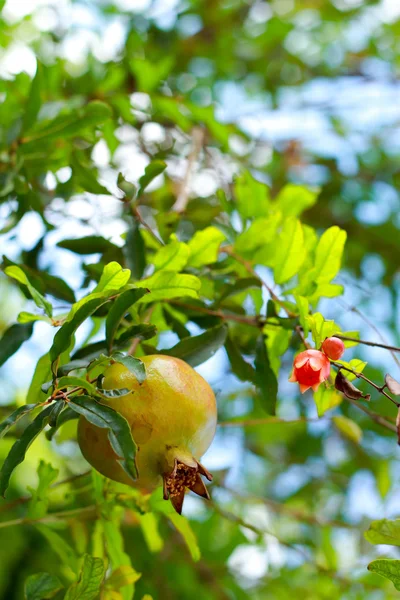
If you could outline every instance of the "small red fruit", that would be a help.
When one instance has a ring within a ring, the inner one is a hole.
[[[335,360],[340,359],[346,349],[342,340],[336,337],[330,337],[325,339],[322,345],[322,350],[330,359]]]
[[[310,388],[317,392],[319,385],[329,377],[330,371],[330,362],[326,355],[320,351],[312,349],[308,349],[295,357],[293,365],[293,372],[289,380],[292,382],[298,382],[302,394]]]
[[[109,441],[107,431],[96,427],[81,416],[78,428],[78,440],[83,455],[92,466],[108,478],[136,487],[148,492],[162,485],[165,499],[170,499],[176,511],[180,513],[187,488],[208,499],[209,493],[200,476],[212,479],[211,474],[198,462],[211,444],[216,430],[217,414],[215,396],[210,386],[191,366],[177,358],[161,355],[153,355],[140,358],[146,367],[147,379],[140,385],[134,375],[123,364],[115,363],[106,370],[102,384],[104,389],[128,388],[132,392],[120,397],[103,399],[102,403],[111,407],[125,417],[131,427],[133,437],[138,447],[137,455],[138,479],[133,482],[122,467]]]

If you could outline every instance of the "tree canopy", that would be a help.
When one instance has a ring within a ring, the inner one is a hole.
[[[30,0],[0,0],[0,383],[0,493],[0,598],[6,600],[178,600],[285,599],[301,593],[309,600],[391,600],[400,591],[400,522],[398,518],[399,362],[399,130],[398,76],[400,11],[396,0],[207,0]],[[213,475],[209,500],[187,493],[182,516],[164,499],[161,486],[151,493],[109,480],[90,468],[80,452],[76,434],[79,415],[104,430],[128,477],[137,478],[136,454],[142,442],[111,404],[130,390],[102,388],[102,378],[109,364],[123,363],[140,385],[147,379],[142,357],[156,354],[180,358],[197,370],[212,386],[218,401],[217,435],[201,462]]]

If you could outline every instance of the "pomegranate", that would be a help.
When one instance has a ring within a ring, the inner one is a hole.
[[[345,348],[343,341],[339,338],[335,337],[326,338],[322,344],[321,350],[332,360],[336,360],[340,359],[344,352]]]
[[[138,447],[137,456],[138,480],[132,481],[122,467],[110,444],[106,430],[96,427],[81,416],[78,427],[78,440],[83,455],[93,467],[108,478],[149,492],[163,484],[164,499],[170,499],[176,511],[181,514],[186,487],[205,498],[210,498],[201,474],[211,481],[212,475],[200,464],[199,460],[209,447],[215,434],[217,418],[216,401],[211,387],[192,367],[180,359],[164,355],[152,355],[141,358],[146,367],[147,379],[140,385],[135,376],[122,364],[114,363],[106,370],[102,384],[104,389],[130,389],[130,393],[121,397],[103,399],[102,403],[110,406],[125,417],[130,425],[133,437]]]

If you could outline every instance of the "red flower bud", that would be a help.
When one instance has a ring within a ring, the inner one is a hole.
[[[322,350],[330,359],[335,360],[340,359],[346,349],[342,340],[336,337],[330,337],[325,339],[322,345]]]
[[[326,355],[320,351],[312,349],[308,349],[295,357],[293,365],[293,372],[289,380],[290,381],[299,383],[301,394],[311,388],[316,392],[319,386],[319,385],[329,377],[330,371],[330,362]]]

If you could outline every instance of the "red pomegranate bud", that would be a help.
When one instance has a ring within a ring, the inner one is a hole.
[[[330,359],[335,360],[340,359],[346,349],[342,340],[336,337],[330,337],[325,339],[322,345],[322,350]]]
[[[312,349],[308,349],[295,357],[293,365],[293,372],[289,380],[292,382],[298,382],[302,394],[310,388],[317,392],[319,385],[329,377],[330,371],[330,362],[326,355],[320,351]]]

